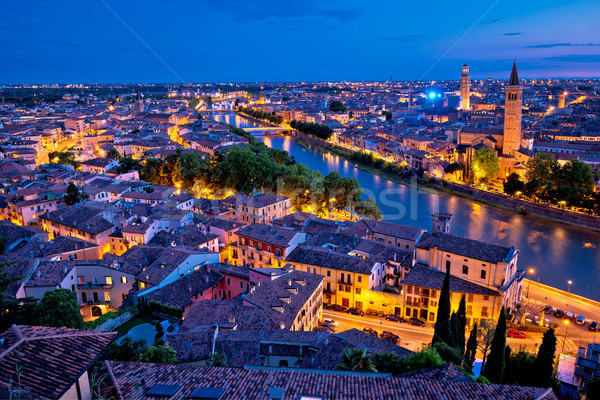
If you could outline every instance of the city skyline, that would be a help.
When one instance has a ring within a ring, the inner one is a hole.
[[[408,5],[372,3],[367,7],[356,2],[333,3],[323,6],[313,2],[291,2],[283,6],[271,1],[245,3],[232,8],[209,0],[180,2],[132,2],[125,5],[109,1],[72,2],[64,0],[56,6],[38,2],[7,4],[0,34],[6,62],[0,68],[3,84],[20,83],[157,83],[205,82],[384,81],[393,73],[394,80],[453,80],[458,78],[460,65],[467,61],[471,67],[472,79],[508,79],[507,71],[516,57],[523,78],[596,77],[600,61],[599,44],[592,41],[600,29],[595,24],[600,8],[591,2],[546,2],[543,6],[507,1],[479,3]]]

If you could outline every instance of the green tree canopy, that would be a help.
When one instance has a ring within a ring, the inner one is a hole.
[[[476,322],[472,329],[468,340],[466,345],[465,356],[464,354],[465,363],[465,367],[467,371],[472,372],[473,366],[476,358],[478,326]]]
[[[334,100],[329,103],[329,110],[333,112],[345,112],[346,110],[346,108],[344,104],[339,100]]]
[[[444,363],[444,362],[436,350],[432,347],[423,347],[421,350],[401,359],[400,364],[400,372],[405,373],[426,368],[439,366]]]
[[[498,320],[491,345],[490,351],[488,359],[483,368],[482,374],[486,377],[493,383],[501,383],[503,374],[505,367],[506,328],[506,317],[504,307],[502,307]]]
[[[504,183],[504,192],[509,195],[512,195],[518,192],[523,192],[525,189],[525,182],[521,181],[519,175],[515,173],[511,173]]]
[[[72,182],[70,182],[67,187],[66,192],[64,196],[64,200],[66,205],[73,205],[81,202],[86,198],[86,194],[81,190]]]
[[[529,160],[527,166],[526,174],[526,178],[528,182],[536,180],[539,181],[553,180],[555,175],[559,168],[558,164],[550,155],[546,153],[538,152],[535,157]]]
[[[476,179],[483,182],[486,182],[496,177],[500,171],[498,158],[495,151],[492,148],[484,147],[475,152],[471,164],[471,169],[473,172]]]
[[[45,326],[76,328],[81,328],[83,325],[83,320],[75,292],[65,289],[58,289],[45,292],[40,304],[40,323]]]
[[[174,349],[168,346],[159,345],[157,346],[151,346],[145,349],[146,350],[142,353],[139,361],[144,362],[154,363],[169,364],[173,364],[177,363],[176,352]]]
[[[106,158],[115,159],[113,160],[118,160],[122,157],[121,155],[116,148],[112,147],[107,153]]]
[[[394,374],[397,373],[400,361],[396,353],[390,352],[383,353],[376,353],[373,357],[373,363],[376,370],[381,373],[390,373]]]

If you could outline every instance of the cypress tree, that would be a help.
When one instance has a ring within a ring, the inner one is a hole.
[[[450,320],[450,333],[451,333],[449,346],[456,348],[458,349],[461,355],[464,353],[464,349],[461,351],[458,343],[458,339],[460,335],[460,322],[456,313],[453,311]]]
[[[450,298],[450,270],[447,268],[445,277],[440,295],[434,332],[434,335],[432,339],[432,345],[438,342],[443,342],[450,345],[451,334],[450,325],[450,313],[451,309]]]
[[[513,370],[511,363],[511,350],[510,346],[506,346],[505,349],[504,357],[505,361],[505,366],[503,376],[503,383],[506,383],[512,380],[512,378],[511,374]]]
[[[554,367],[554,362],[556,347],[556,342],[557,340],[553,328],[549,328],[545,333],[532,369],[533,377],[533,383],[535,386],[546,387],[552,386],[552,382]]]
[[[457,313],[457,318],[460,325],[458,327],[458,332],[456,333],[454,338],[455,342],[455,346],[463,353],[465,352],[465,340],[466,318],[466,304],[465,295],[463,294],[460,301],[459,306]]]
[[[464,355],[465,361],[465,366],[467,370],[472,372],[473,367],[476,355],[477,347],[477,341],[478,327],[476,322],[471,331],[469,338],[467,342],[465,356]]]
[[[486,377],[492,383],[502,383],[502,377],[505,366],[506,329],[506,319],[504,306],[502,308],[498,320],[491,346],[490,353],[483,369],[482,375]]]

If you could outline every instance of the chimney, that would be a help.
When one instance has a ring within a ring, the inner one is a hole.
[[[231,323],[235,323],[235,319],[236,320],[234,316],[229,316],[228,318],[228,322]]]

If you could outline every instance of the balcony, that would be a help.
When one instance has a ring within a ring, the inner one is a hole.
[[[340,278],[339,280],[338,278],[338,283],[340,284],[347,285],[351,286],[352,284],[351,280],[345,280]]]
[[[86,282],[83,284],[78,284],[77,287],[79,289],[112,289],[114,286],[113,282],[112,284],[104,283]]]
[[[335,295],[336,291],[335,289],[330,289],[324,288],[323,291],[324,295],[325,294]]]

